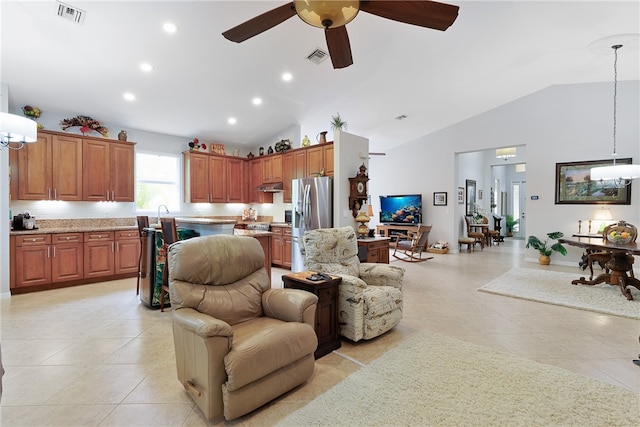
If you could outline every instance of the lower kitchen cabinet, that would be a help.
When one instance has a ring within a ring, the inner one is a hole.
[[[95,232],[18,234],[10,236],[10,293],[21,293],[122,278],[137,276],[140,250],[140,239],[137,231],[131,230]]]
[[[113,232],[84,232],[84,278],[99,277],[112,275],[115,273],[114,252],[114,236]]]
[[[271,232],[273,233],[272,244],[272,264],[279,267],[291,269],[292,247],[292,232],[290,226],[285,226],[271,225]]]

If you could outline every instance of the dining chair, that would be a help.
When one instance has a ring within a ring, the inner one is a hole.
[[[168,248],[170,245],[178,240],[175,218],[169,217],[171,218],[161,218],[160,222],[163,238],[163,250],[166,256],[168,252]],[[168,261],[165,257],[165,261],[163,269],[160,302],[160,309],[163,313],[165,302],[165,295],[169,295],[168,266]]]
[[[143,241],[143,229],[149,227],[149,220],[148,216],[136,216],[139,235],[140,241],[139,266],[136,291],[136,295],[139,295],[140,285],[140,281],[146,276],[147,270],[146,272],[147,267],[146,260],[144,256],[145,250],[146,248]]]

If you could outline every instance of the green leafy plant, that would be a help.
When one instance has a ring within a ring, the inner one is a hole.
[[[559,242],[557,242],[549,246],[549,240],[556,240],[563,237],[563,233],[558,231],[555,232],[547,233],[548,238],[543,241],[535,236],[529,236],[526,248],[530,247],[537,250],[541,255],[550,256],[554,250],[564,255],[566,255],[567,251],[565,247]]]
[[[338,130],[347,129],[347,122],[343,121],[339,113],[336,113],[336,115],[331,116],[331,122],[330,122],[332,130]]]
[[[519,220],[514,218],[512,215],[506,215],[506,226],[508,231],[510,232],[512,231],[514,226],[518,223]]]

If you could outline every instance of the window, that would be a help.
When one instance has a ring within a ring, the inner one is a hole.
[[[175,155],[140,153],[136,153],[136,209],[139,211],[150,211],[155,212],[161,204],[166,205],[171,212],[180,212],[180,157]]]

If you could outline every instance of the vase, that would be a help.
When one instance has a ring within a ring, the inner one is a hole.
[[[329,132],[327,131],[321,131],[316,137],[317,141],[321,144],[327,143],[326,136],[326,134]]]
[[[118,134],[118,140],[123,141],[127,141],[127,132],[125,130],[121,130]]]
[[[550,263],[550,257],[546,255],[541,254],[539,257],[539,264],[542,265],[549,265]]]

